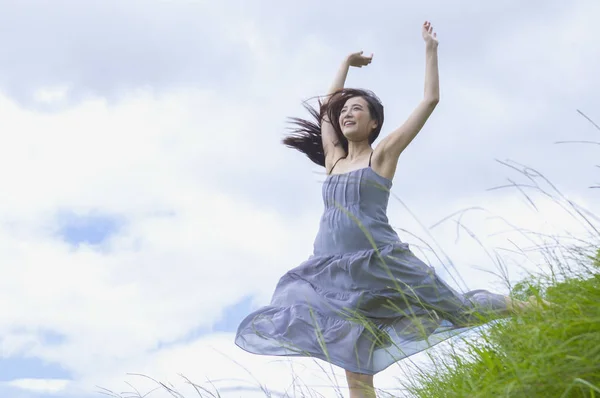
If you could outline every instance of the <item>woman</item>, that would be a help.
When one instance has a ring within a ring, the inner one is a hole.
[[[363,57],[362,52],[349,55],[342,65],[326,98],[321,105],[321,113],[309,108],[317,122],[293,119],[298,126],[296,133],[286,138],[284,143],[303,152],[314,162],[325,167],[328,175],[323,186],[324,211],[314,246],[314,253],[308,260],[285,274],[279,281],[270,304],[252,313],[240,324],[235,341],[242,348],[253,353],[271,355],[308,356],[319,358],[345,369],[351,398],[374,397],[373,375],[399,360],[424,349],[476,324],[495,317],[507,316],[513,309],[525,309],[529,304],[483,290],[477,290],[462,294],[455,291],[437,276],[434,270],[415,257],[388,223],[386,212],[389,195],[399,156],[419,132],[439,101],[437,48],[439,43],[429,21],[421,27],[426,49],[425,97],[402,126],[383,139],[373,151],[371,145],[379,135],[384,119],[383,107],[376,96],[367,90],[343,89],[349,67],[362,67],[371,63],[373,57]]]

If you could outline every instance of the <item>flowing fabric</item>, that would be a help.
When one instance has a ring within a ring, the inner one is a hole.
[[[505,297],[482,289],[460,294],[438,277],[434,269],[418,259],[400,239],[389,223],[386,213],[392,182],[368,167],[347,173],[329,175],[323,185],[322,193],[325,207],[315,241],[313,254],[304,262],[281,277],[269,304],[249,314],[240,324],[235,339],[237,345],[248,352],[265,355],[288,356],[304,356],[318,358],[355,373],[376,374],[399,360],[432,346],[452,336],[481,324],[481,320],[506,313]]]

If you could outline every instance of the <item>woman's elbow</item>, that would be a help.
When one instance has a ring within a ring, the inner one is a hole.
[[[425,98],[425,102],[429,105],[433,107],[434,107],[438,104],[440,99],[439,96],[435,95],[430,95]]]
[[[425,108],[431,110],[429,111],[433,111],[436,107],[439,102],[439,96],[425,96],[422,103],[424,104]]]

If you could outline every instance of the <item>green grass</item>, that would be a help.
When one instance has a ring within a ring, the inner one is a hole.
[[[445,362],[435,370],[421,373],[406,388],[416,397],[438,398],[467,397],[600,397],[600,274],[591,271],[545,287],[542,295],[558,306],[553,308],[522,314],[495,324],[481,332],[477,344],[469,344],[458,353],[447,353]],[[600,268],[600,250],[595,266]]]

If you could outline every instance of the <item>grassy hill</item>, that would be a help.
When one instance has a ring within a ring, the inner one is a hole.
[[[525,296],[530,293],[535,293],[558,305],[556,307],[520,315],[495,324],[481,334],[478,344],[472,344],[458,354],[449,353],[442,366],[431,372],[421,373],[406,388],[417,397],[437,398],[470,397],[600,397],[600,250],[595,258],[591,258],[578,274],[562,281],[542,286],[539,281],[531,280],[520,283],[513,291],[515,296]]]

